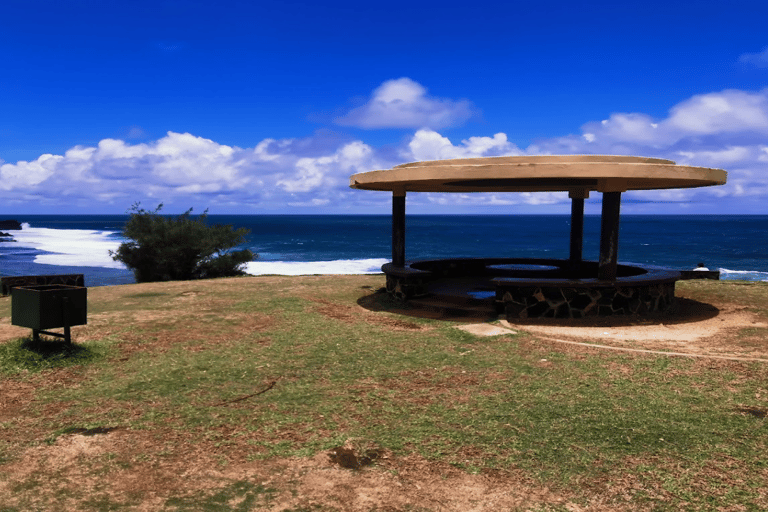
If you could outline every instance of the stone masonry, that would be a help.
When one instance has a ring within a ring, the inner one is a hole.
[[[636,284],[624,287],[562,287],[530,286],[506,286],[502,284],[497,284],[496,299],[509,320],[531,318],[581,318],[589,316],[606,316],[642,314],[652,312],[664,312],[674,304],[674,281],[650,284]]]

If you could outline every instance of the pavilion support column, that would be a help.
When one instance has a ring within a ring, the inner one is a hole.
[[[600,247],[598,269],[598,279],[615,281],[617,275],[618,244],[619,234],[619,220],[620,214],[621,192],[605,191],[602,197],[601,232]]]
[[[398,190],[393,190],[392,209],[392,264],[396,267],[404,267],[405,263],[405,214],[406,194],[404,189]]]
[[[571,215],[570,250],[570,266],[574,268],[578,267],[583,258],[583,237],[584,215],[584,201],[589,195],[589,190],[577,190],[569,192],[569,196],[572,200]]]

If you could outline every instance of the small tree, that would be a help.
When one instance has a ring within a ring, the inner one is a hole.
[[[144,210],[136,202],[129,211],[130,217],[124,228],[123,235],[132,241],[122,243],[116,251],[109,251],[112,258],[123,263],[133,271],[137,282],[144,282],[199,279],[243,275],[242,266],[253,259],[255,255],[249,250],[229,251],[244,242],[249,230],[242,228],[234,230],[231,225],[210,225],[206,224],[207,210],[197,218],[191,218],[192,209],[177,217],[161,216],[162,203],[153,211]]]

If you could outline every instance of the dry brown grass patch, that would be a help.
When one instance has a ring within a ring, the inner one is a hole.
[[[10,379],[0,380],[0,422],[7,421],[13,418],[33,399],[35,392],[34,386],[28,383],[21,382]]]
[[[315,310],[325,316],[349,324],[360,322],[366,322],[370,324],[389,328],[398,331],[423,331],[431,329],[426,326],[396,318],[389,317],[383,314],[370,311],[358,305],[354,306],[333,302],[326,299],[318,298],[309,298],[308,300],[319,305]]]

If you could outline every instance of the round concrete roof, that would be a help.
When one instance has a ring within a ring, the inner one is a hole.
[[[418,162],[403,164],[388,170],[380,170],[355,174],[350,177],[350,187],[357,189],[402,192],[410,191],[423,192],[513,192],[566,191],[582,195],[590,191],[609,192],[621,192],[629,190],[640,190],[699,187],[725,184],[727,175],[725,170],[677,165],[673,161],[653,158],[626,156],[580,155],[561,155],[557,156],[524,156],[473,158]]]

